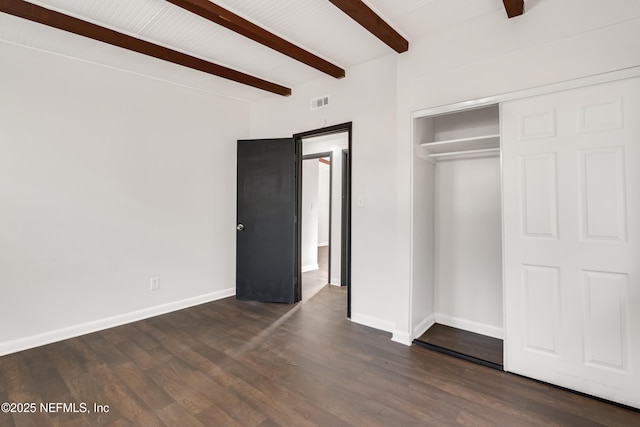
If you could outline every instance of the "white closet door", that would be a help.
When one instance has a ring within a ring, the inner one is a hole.
[[[640,407],[640,79],[631,79],[504,103],[501,112],[503,168],[504,273],[506,328],[506,370],[635,407]]]

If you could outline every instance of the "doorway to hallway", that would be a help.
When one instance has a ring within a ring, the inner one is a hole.
[[[300,215],[302,261],[301,265],[302,277],[302,302],[307,301],[320,289],[331,282],[330,267],[329,261],[331,250],[331,233],[333,153],[328,152],[303,155],[302,170],[302,199]]]
[[[350,211],[350,158],[348,154],[351,143],[351,124],[348,123],[293,136],[301,144],[302,158],[300,176],[301,177],[299,203],[300,222],[299,226],[301,246],[300,264],[302,273],[302,300],[306,301],[325,285],[346,286],[348,291],[348,316],[350,316]]]

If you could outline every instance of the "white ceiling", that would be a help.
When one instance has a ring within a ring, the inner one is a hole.
[[[298,85],[317,78],[333,78],[290,58],[163,0],[33,0],[32,3],[222,65],[295,89]],[[390,48],[369,33],[327,0],[216,0],[215,3],[259,25],[269,31],[347,70],[353,66],[393,52]],[[21,45],[168,81],[193,88],[249,101],[276,95],[163,61],[8,15],[0,12],[0,41]],[[365,2],[409,41],[411,50],[411,41],[503,8],[502,0],[366,0]]]

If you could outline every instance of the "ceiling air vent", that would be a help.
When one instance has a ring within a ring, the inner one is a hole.
[[[311,100],[310,103],[310,109],[311,111],[326,107],[329,105],[329,101],[330,99],[329,95],[325,95]]]

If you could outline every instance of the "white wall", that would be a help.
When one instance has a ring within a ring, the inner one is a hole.
[[[330,195],[330,191],[331,175],[330,177],[331,168],[329,164],[319,162],[318,179],[318,246],[325,246],[329,245],[329,241]],[[330,160],[327,156],[326,160]]]
[[[293,89],[293,96],[287,99],[270,98],[251,104],[251,136],[256,138],[285,136],[347,121],[353,121],[353,173],[352,320],[392,332],[394,340],[409,343],[418,325],[425,325],[433,314],[433,301],[425,301],[433,288],[433,269],[424,263],[433,247],[428,241],[433,238],[433,218],[424,215],[424,209],[434,205],[433,195],[422,189],[420,180],[433,175],[433,165],[414,157],[411,117],[413,111],[486,97],[623,68],[640,65],[640,2],[628,0],[605,2],[598,0],[569,0],[558,2],[529,0],[523,17],[507,19],[502,9],[456,26],[433,32],[423,39],[410,40],[410,50],[400,55],[392,54],[348,69],[346,78],[339,80],[322,78]],[[330,93],[332,104],[328,109],[309,111],[309,99]],[[362,197],[366,207],[356,207],[357,197]]]
[[[432,165],[416,156],[414,152],[418,140],[411,133],[411,115],[414,111],[468,101],[640,65],[640,2],[627,0],[606,1],[592,0],[526,1],[526,13],[518,18],[506,19],[503,9],[419,40],[411,40],[409,52],[398,56],[397,141],[396,145],[398,210],[397,220],[398,242],[398,268],[401,297],[411,309],[406,312],[406,323],[400,318],[395,321],[399,328],[406,324],[408,332],[413,335],[433,318],[433,303],[424,301],[433,286],[433,273],[422,264],[432,256],[433,247],[422,240],[431,236],[433,219],[424,213],[433,203],[433,195],[424,189],[423,180],[433,174]],[[411,292],[404,292],[404,285],[412,282]]]
[[[6,353],[232,294],[235,290],[235,140],[249,136],[249,105],[130,74],[0,42],[0,153],[0,325],[0,354]],[[161,289],[150,292],[150,277],[160,277]]]
[[[499,156],[490,158],[462,159],[439,162],[435,168],[435,249],[434,288],[435,322],[499,338],[503,338],[502,248],[501,195],[500,162]]]
[[[397,318],[407,311],[404,301],[398,299],[398,287],[408,285],[397,280],[396,252],[397,242],[396,224],[397,206],[395,193],[397,186],[394,150],[396,137],[396,54],[390,54],[376,60],[347,69],[347,78],[338,80],[324,77],[307,84],[293,88],[293,95],[288,98],[270,98],[251,104],[251,136],[257,138],[285,136],[322,127],[353,121],[352,158],[352,183],[353,201],[362,196],[366,207],[352,206],[352,320],[390,331],[395,331]],[[309,111],[309,99],[326,94],[332,95],[330,107]]]
[[[304,272],[318,269],[318,227],[319,207],[318,203],[319,197],[319,163],[318,159],[308,159],[303,161],[302,172],[302,183],[301,232],[302,272]]]

